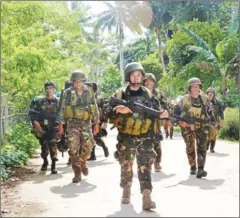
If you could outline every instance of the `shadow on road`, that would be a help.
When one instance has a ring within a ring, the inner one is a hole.
[[[152,174],[152,181],[155,181],[156,182],[161,180],[170,178],[175,176],[176,174],[171,173],[173,174],[166,174],[163,172],[156,172]]]
[[[111,214],[105,217],[160,217],[160,215],[154,211],[153,210],[147,211],[142,211],[139,213],[137,213],[134,209],[133,205],[131,204],[125,205],[121,204],[121,208],[120,211],[117,211],[113,214]]]
[[[180,185],[195,186],[199,186],[199,188],[205,190],[210,190],[215,189],[218,187],[216,186],[221,186],[224,182],[226,180],[222,179],[216,179],[212,180],[204,179],[199,179],[195,177],[191,176],[188,179],[179,183]]]
[[[108,162],[104,160],[98,160],[100,161],[97,160],[95,161],[87,161],[87,165],[89,168],[101,166],[106,165],[113,164],[117,162],[115,161],[109,162],[108,160]]]
[[[42,183],[46,181],[50,181],[59,179],[63,177],[61,174],[63,173],[58,172],[58,174],[53,174],[55,175],[49,174],[51,172],[45,172],[39,171],[38,173],[34,175],[27,179],[27,181],[33,181],[33,184],[37,184]]]
[[[97,186],[87,182],[88,181],[83,180],[79,183],[69,183],[68,185],[60,186],[54,186],[50,188],[51,191],[56,194],[60,194],[62,198],[70,198],[79,197],[77,196],[81,193],[84,193],[89,192],[94,190]]]
[[[206,155],[210,156],[221,157],[225,157],[230,155],[226,153],[217,153],[219,152],[211,153],[210,152]]]

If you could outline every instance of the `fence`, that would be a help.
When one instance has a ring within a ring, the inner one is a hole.
[[[29,119],[28,118],[27,112],[21,111],[16,111],[12,110],[12,108],[8,105],[1,105],[1,114],[0,131],[0,139],[4,140],[4,135],[9,128],[11,128],[14,124],[23,122]]]

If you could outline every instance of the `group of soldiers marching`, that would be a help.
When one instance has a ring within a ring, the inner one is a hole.
[[[86,75],[79,69],[71,73],[70,81],[65,84],[65,89],[58,98],[54,93],[55,83],[46,81],[44,88],[46,95],[37,97],[31,102],[29,113],[33,127],[33,130],[41,145],[41,156],[43,160],[42,171],[46,171],[48,166],[48,155],[50,151],[51,163],[51,174],[57,174],[56,163],[58,161],[57,150],[63,151],[68,149],[69,163],[72,167],[74,175],[72,182],[76,183],[81,181],[82,175],[87,176],[89,172],[87,165],[87,160],[96,160],[95,149],[96,144],[102,147],[105,157],[109,157],[109,151],[102,138],[107,135],[107,123],[111,124],[118,129],[116,150],[114,156],[121,166],[120,179],[120,185],[123,190],[121,202],[125,204],[130,203],[131,189],[133,177],[133,164],[136,156],[138,177],[142,196],[142,206],[143,210],[155,209],[156,205],[151,198],[152,187],[151,176],[152,164],[156,172],[161,171],[161,158],[162,154],[161,143],[163,136],[161,130],[162,122],[165,133],[165,138],[173,139],[173,122],[177,123],[181,128],[182,135],[186,145],[186,152],[190,167],[190,174],[200,178],[208,176],[205,169],[206,155],[208,147],[214,152],[217,132],[223,124],[224,117],[222,104],[216,99],[215,89],[209,88],[205,95],[202,91],[202,82],[197,78],[193,78],[188,81],[188,93],[175,103],[171,98],[166,99],[164,95],[156,87],[156,79],[154,75],[145,72],[141,64],[137,62],[131,62],[125,66],[125,80],[128,85],[119,89],[112,96],[125,102],[137,102],[153,111],[154,116],[150,115],[145,111],[135,111],[133,104],[122,104],[114,105],[108,100],[97,96],[97,92],[93,87],[86,83]],[[197,148],[195,153],[195,143]]]

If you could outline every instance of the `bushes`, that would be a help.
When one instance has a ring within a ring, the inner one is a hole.
[[[16,124],[6,135],[6,142],[3,146],[1,150],[1,161],[0,159],[1,167],[1,180],[3,180],[7,178],[11,167],[18,167],[27,164],[28,161],[31,156],[35,151],[39,145],[39,143],[37,139],[31,133],[31,127],[28,123],[25,123],[21,124]]]
[[[228,139],[239,140],[239,115],[238,108],[226,108],[226,109],[224,113],[225,118],[224,121],[224,126],[220,129],[219,133],[219,137],[223,139],[226,138]]]

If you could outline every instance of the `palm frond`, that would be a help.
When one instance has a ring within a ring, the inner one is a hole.
[[[218,61],[215,55],[209,50],[202,47],[190,45],[191,46],[187,46],[187,48],[189,51],[193,51],[204,56],[208,61],[213,61],[217,62]]]
[[[179,24],[176,25],[181,29],[189,36],[190,36],[193,41],[200,47],[208,48],[208,49],[210,48],[209,44],[200,37],[190,30]]]
[[[238,14],[238,10],[234,10],[232,13],[232,15],[231,19],[230,24],[227,30],[227,34],[230,35],[237,32],[238,31],[239,21]]]

